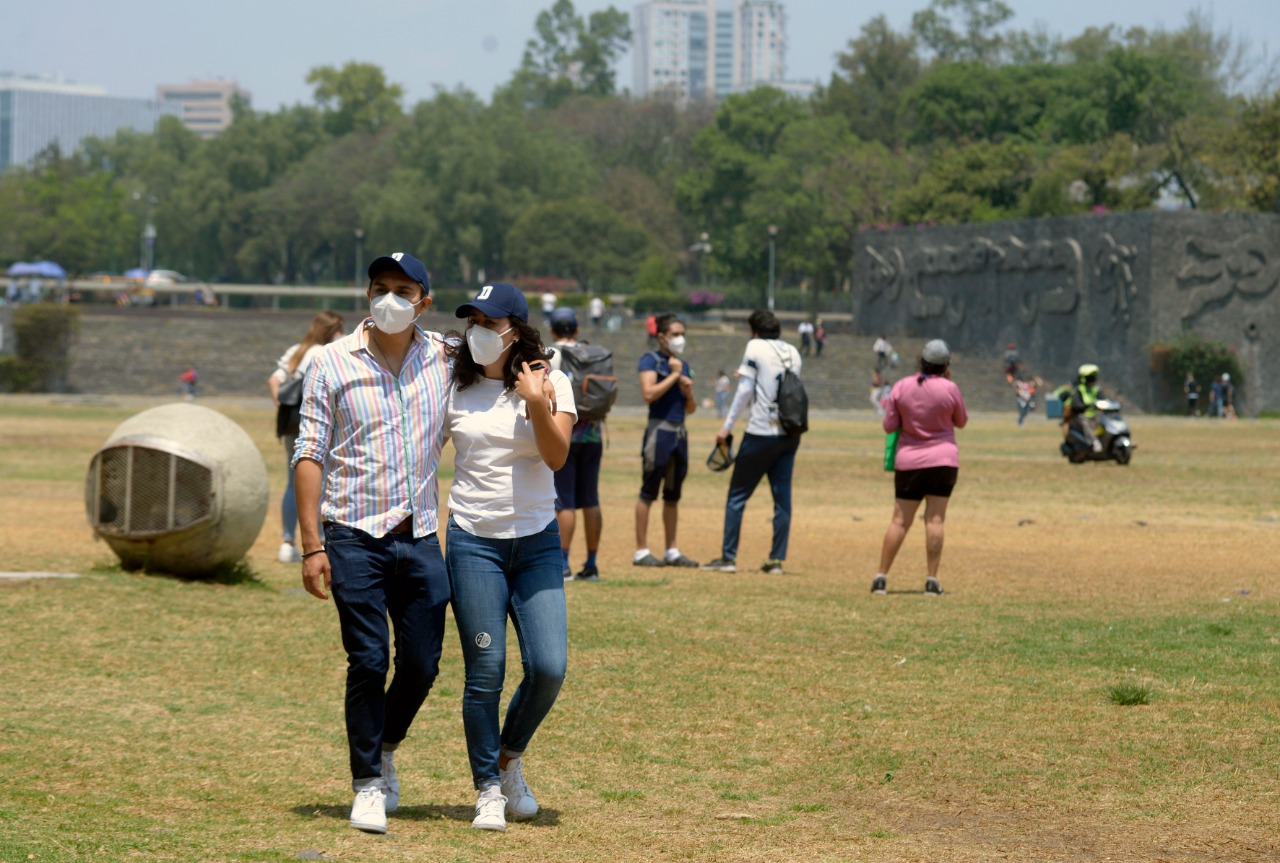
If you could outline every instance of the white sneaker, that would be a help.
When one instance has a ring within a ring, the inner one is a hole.
[[[381,773],[383,781],[385,796],[385,812],[389,814],[395,812],[398,807],[400,796],[400,789],[394,761],[394,751],[384,751],[382,755]]]
[[[386,811],[385,804],[386,796],[382,787],[376,783],[361,789],[357,794],[351,811],[350,825],[354,828],[368,832],[384,834],[387,829]]]
[[[500,769],[500,789],[507,799],[505,810],[506,815],[513,820],[526,820],[534,817],[539,810],[538,803],[526,783],[522,774],[521,759],[515,758],[510,761],[507,769]]]
[[[475,807],[476,814],[471,825],[476,829],[500,831],[505,831],[506,823],[504,812],[507,800],[499,786],[490,786],[478,795]]]
[[[280,546],[277,556],[277,560],[282,563],[293,563],[300,562],[301,558],[300,554],[296,546],[291,543],[285,542]]]

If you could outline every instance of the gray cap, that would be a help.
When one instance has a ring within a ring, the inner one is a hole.
[[[948,346],[942,339],[935,339],[928,342],[924,347],[921,354],[922,359],[926,362],[935,365],[947,365],[950,361],[950,351]]]

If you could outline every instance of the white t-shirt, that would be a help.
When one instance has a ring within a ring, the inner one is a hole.
[[[455,475],[448,503],[454,521],[470,534],[487,538],[517,538],[540,533],[555,517],[555,493],[553,473],[539,455],[531,421],[525,418],[525,402],[513,391],[505,391],[503,381],[481,378],[463,391],[451,386],[446,404],[445,437],[452,438],[455,450]],[[576,415],[571,382],[563,372],[552,371],[549,378],[556,392],[557,412]]]
[[[291,346],[278,360],[276,370],[272,373],[272,377],[282,384],[287,381],[290,376],[289,367],[290,360],[300,346],[299,342]],[[324,350],[327,345],[312,345],[307,351],[293,373],[294,376],[301,377],[305,375],[311,363],[318,353]]]
[[[593,297],[589,302],[589,314],[591,318],[598,318],[603,317],[606,308],[603,300],[599,297]]]
[[[557,307],[558,299],[555,294],[548,292],[541,295],[541,305],[544,312],[549,313]]]
[[[784,370],[784,360],[788,360],[791,371],[797,375],[801,374],[801,359],[797,350],[787,342],[780,340],[750,339],[747,344],[738,373],[742,378],[750,378],[753,382],[753,397],[746,431],[751,434],[765,436],[776,436],[784,434],[777,417],[777,397],[780,380]]]

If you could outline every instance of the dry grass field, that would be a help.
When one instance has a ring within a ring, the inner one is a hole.
[[[631,568],[632,506],[639,481],[639,416],[615,418],[602,482],[606,530],[599,584],[570,583],[570,679],[527,757],[527,776],[545,809],[536,820],[494,835],[469,829],[472,799],[460,718],[462,663],[451,627],[441,675],[399,758],[404,800],[385,837],[351,831],[342,712],[344,665],[334,608],[302,593],[296,567],[275,563],[283,466],[266,403],[202,401],[236,419],[261,446],[271,478],[272,509],[248,560],[257,577],[242,584],[204,584],[122,572],[85,524],[82,481],[90,456],[118,423],[152,401],[0,397],[0,569],[80,572],[80,579],[0,582],[0,861],[633,861],[1280,861],[1280,480],[1279,423],[1130,416],[1138,449],[1131,466],[1066,464],[1056,453],[1057,427],[1040,419],[1019,430],[1010,415],[978,415],[961,435],[962,476],[948,518],[942,598],[924,597],[923,533],[910,534],[883,598],[868,593],[893,489],[880,467],[882,436],[871,414],[819,419],[799,450],[791,556],[784,577]],[[691,424],[695,461],[682,507],[680,548],[701,561],[717,555],[727,477],[701,467],[716,421],[700,414]],[[749,505],[740,563],[762,562],[768,548],[769,493],[763,487]]]

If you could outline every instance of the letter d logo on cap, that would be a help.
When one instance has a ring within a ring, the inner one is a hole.
[[[394,261],[400,262],[404,256],[404,252],[396,252],[390,256]]]
[[[487,300],[491,294],[493,289],[493,285],[487,285],[482,288],[476,299],[482,301]]]

